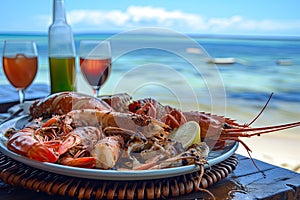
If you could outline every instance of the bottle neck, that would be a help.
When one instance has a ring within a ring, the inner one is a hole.
[[[61,22],[66,23],[66,18],[64,4],[64,0],[53,0],[53,22]]]

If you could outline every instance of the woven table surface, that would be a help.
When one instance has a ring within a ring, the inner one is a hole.
[[[0,153],[0,178],[6,183],[16,186],[19,186],[31,190],[64,196],[75,197],[81,199],[143,199],[164,198],[175,197],[190,193],[199,190],[197,186],[197,177],[199,176],[199,172],[194,172],[189,174],[177,176],[171,178],[167,178],[151,180],[125,181],[95,180],[72,177],[49,172],[34,168],[26,165]],[[238,160],[237,156],[233,155],[224,161],[213,166],[206,170],[201,180],[200,187],[204,189],[209,187],[228,176],[236,167]]]

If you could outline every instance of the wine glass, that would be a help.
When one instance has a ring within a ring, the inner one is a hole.
[[[79,50],[80,64],[80,68],[83,75],[86,80],[92,87],[94,91],[94,97],[98,97],[99,95],[100,88],[107,80],[110,74],[111,70],[111,53],[110,42],[105,40],[104,41],[96,40],[81,40]]]
[[[31,84],[35,77],[37,72],[38,64],[37,52],[36,43],[33,41],[26,40],[22,41],[16,40],[5,40],[4,43],[2,59],[4,72],[6,76],[9,81],[17,90],[19,94],[19,100],[21,105],[25,98],[24,90]]]

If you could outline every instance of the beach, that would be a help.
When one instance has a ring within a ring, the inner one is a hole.
[[[300,172],[300,155],[297,153],[300,152],[300,144],[299,146],[300,138],[300,127],[292,128],[292,129],[269,133],[259,136],[254,136],[250,138],[244,138],[242,139],[252,151],[251,155],[252,157],[260,160],[274,165],[283,167],[295,171]],[[251,127],[259,127],[272,125],[276,125],[293,122],[299,121],[299,115],[297,109],[298,103],[290,104],[289,109],[283,110],[278,111],[277,109],[273,110],[271,108],[267,109],[257,121]],[[253,115],[249,118],[234,109],[230,110],[229,108],[228,113],[232,119],[237,119],[241,123],[250,122],[255,116],[260,109],[253,111]],[[236,152],[240,154],[249,157],[248,153],[241,144]],[[242,107],[239,107],[241,111],[246,110]],[[293,111],[287,111],[290,109],[296,109]],[[245,107],[247,106],[245,103]]]
[[[300,104],[300,41],[289,38],[219,38],[198,36],[188,37],[182,35],[168,36],[153,36],[128,37],[128,35],[98,34],[75,35],[77,49],[80,39],[111,39],[113,56],[112,71],[110,77],[101,90],[101,94],[110,94],[126,92],[136,99],[151,97],[156,99],[163,103],[188,111],[193,110],[199,110],[228,117],[236,120],[241,124],[246,124],[252,121],[264,106],[272,92],[274,92],[272,99],[260,117],[250,127],[256,127],[276,125],[299,121]],[[291,129],[242,139],[252,151],[252,157],[276,165],[300,172],[300,127]],[[49,84],[49,75],[47,51],[47,35],[0,35],[0,39],[9,38],[33,39],[37,41],[39,53],[39,70],[33,84],[38,83]],[[92,90],[87,84],[77,68],[77,91],[83,93],[92,95]],[[235,63],[225,65],[220,64],[216,65],[206,62],[211,57],[235,58]],[[0,72],[0,84],[9,84],[1,67]],[[244,147],[240,145],[237,153],[248,156]],[[290,61],[287,65],[282,65],[277,61],[282,59]]]

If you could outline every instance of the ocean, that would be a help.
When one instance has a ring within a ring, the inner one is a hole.
[[[210,109],[214,96],[213,92],[220,92],[227,102],[246,103],[247,106],[262,106],[267,100],[270,94],[274,91],[272,109],[280,109],[280,104],[286,104],[297,105],[300,101],[300,38],[271,38],[266,37],[260,38],[203,36],[199,35],[188,36],[173,32],[158,34],[154,31],[150,34],[139,34],[133,31],[129,33],[113,34],[75,34],[76,49],[79,50],[79,41],[83,39],[111,39],[113,60],[111,77],[103,87],[101,93],[123,92],[133,93],[139,98],[145,96],[156,97],[167,103],[173,103],[180,100],[180,96],[186,96],[182,103],[186,101],[191,105],[201,104],[204,109]],[[33,83],[44,83],[49,84],[49,75],[47,51],[47,34],[0,34],[0,52],[2,52],[3,40],[8,39],[29,39],[37,42],[39,57],[39,68],[38,73]],[[210,64],[206,62],[211,58],[234,58],[234,64]],[[0,66],[0,84],[9,84],[3,72]],[[296,106],[291,111],[300,111]],[[189,106],[185,109],[198,108]],[[79,66],[77,70],[80,78]],[[190,100],[195,96],[199,98]],[[214,90],[215,84],[218,89]]]
[[[76,49],[79,50],[79,41],[83,39],[109,39],[111,43],[113,60],[111,76],[101,90],[101,94],[109,94],[121,92],[127,92],[137,98],[153,97],[165,104],[169,104],[178,107],[183,110],[201,110],[231,117],[242,123],[250,122],[265,104],[272,92],[274,94],[265,112],[259,120],[258,124],[270,124],[294,121],[299,121],[300,105],[300,38],[250,37],[241,37],[193,35],[189,36],[167,31],[161,34],[155,31],[143,33],[133,31],[116,34],[75,34]],[[47,34],[19,34],[0,34],[0,52],[2,52],[3,40],[10,39],[29,39],[37,42],[39,56],[39,69],[33,84],[42,83],[49,84],[49,75],[47,51]],[[80,74],[79,66],[77,65],[78,76],[77,87],[79,92],[92,94],[92,91]],[[232,58],[235,63],[227,64],[213,64],[208,62],[212,58]],[[0,66],[0,84],[9,84]]]

